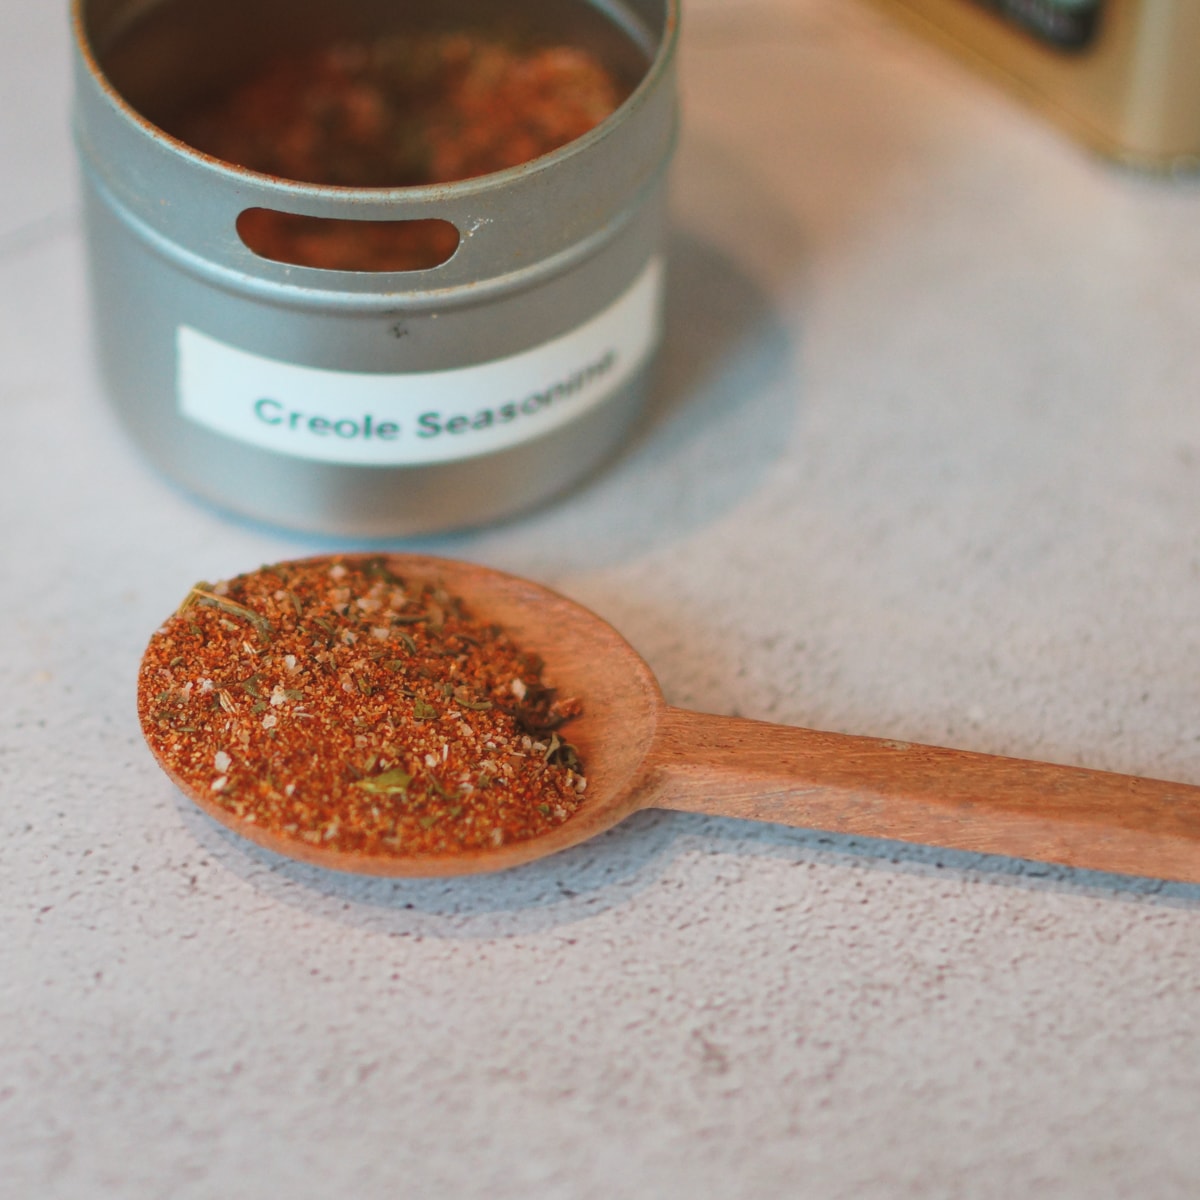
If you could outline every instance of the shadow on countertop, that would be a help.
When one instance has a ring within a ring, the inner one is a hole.
[[[268,531],[296,543],[299,553],[350,551],[367,547],[478,561],[544,580],[621,563],[704,528],[756,489],[769,467],[783,453],[801,394],[792,335],[770,296],[721,248],[684,229],[676,229],[669,239],[665,338],[645,411],[626,442],[609,461],[563,495],[499,524],[442,535],[369,541]],[[235,517],[241,526],[259,527]]]
[[[1014,888],[1186,909],[1200,909],[1200,886],[1124,876],[1017,859],[729,819],[654,810],[641,812],[582,846],[526,866],[498,874],[431,879],[386,879],[336,873],[284,858],[242,839],[178,797],[182,819],[205,852],[273,900],[351,927],[394,937],[488,940],[521,937],[556,929],[566,935],[574,925],[631,903],[636,896],[663,885],[675,862],[685,856],[703,857],[754,871],[754,862],[770,859],[806,871],[880,872],[931,877],[984,888]]]
[[[302,533],[269,525],[219,508],[187,493],[187,500],[235,526],[294,546],[293,556],[370,549],[433,555],[475,561],[544,580],[624,562],[706,527],[756,489],[771,464],[783,454],[803,394],[792,334],[769,296],[720,247],[679,228],[669,238],[664,340],[646,407],[625,444],[595,471],[561,495],[499,523],[444,534],[374,539]]]

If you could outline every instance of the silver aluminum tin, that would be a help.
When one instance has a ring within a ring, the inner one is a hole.
[[[499,520],[546,499],[587,475],[619,447],[642,408],[652,363],[605,402],[537,439],[481,457],[417,466],[364,466],[323,463],[283,456],[210,431],[182,416],[176,398],[176,330],[182,325],[270,359],[331,370],[387,373],[436,371],[499,360],[579,327],[620,297],[664,246],[666,175],[678,128],[674,70],[678,0],[622,0],[622,11],[591,0],[599,12],[632,18],[643,31],[649,65],[631,98],[600,127],[560,150],[511,170],[452,184],[394,189],[345,189],[295,183],[246,171],[205,156],[165,134],[121,96],[100,67],[104,45],[156,0],[74,0],[77,140],[83,171],[95,335],[107,393],[135,442],[168,477],[224,509],[273,524],[308,531],[371,537],[421,534]],[[336,272],[280,264],[251,254],[235,232],[236,217],[255,206],[321,217],[451,221],[463,239],[450,261],[430,271],[387,274]]]

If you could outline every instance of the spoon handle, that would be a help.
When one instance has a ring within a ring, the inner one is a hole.
[[[655,785],[646,806],[772,822],[828,831],[1039,860],[1095,870],[1200,883],[1200,787],[1032,761],[708,715],[670,708],[663,713],[652,752]]]

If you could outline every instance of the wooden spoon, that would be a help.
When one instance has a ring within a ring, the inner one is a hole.
[[[437,580],[467,601],[476,615],[502,624],[523,647],[543,656],[547,678],[565,694],[581,697],[585,711],[569,728],[589,778],[585,804],[573,818],[542,837],[486,849],[412,857],[356,854],[323,849],[276,835],[242,821],[198,791],[184,790],[213,817],[274,851],[336,870],[375,875],[431,876],[489,872],[516,866],[582,843],[641,809],[657,808],[766,821],[833,832],[1026,858],[1109,872],[1200,883],[1200,787],[1064,766],[691,712],[668,706],[647,664],[607,622],[574,602],[532,582],[476,565],[421,556],[387,555],[389,567],[402,577]]]

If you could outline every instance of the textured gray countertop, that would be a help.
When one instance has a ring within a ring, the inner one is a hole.
[[[68,114],[67,35],[60,5],[24,0],[0,9],[0,512],[0,1196],[16,1198],[521,1197],[1193,1197],[1199,1188],[1200,889],[713,819],[644,813],[588,847],[503,877],[441,882],[362,881],[296,865],[247,846],[178,796],[144,750],[133,710],[134,671],[145,639],[193,582],[330,546],[237,524],[182,497],[137,458],[102,401],[91,362]],[[597,609],[645,653],[673,703],[712,711],[1200,782],[1200,184],[1140,178],[1095,161],[987,85],[876,15],[840,0],[711,1],[690,6],[681,63],[687,127],[675,178],[668,345],[660,389],[644,426],[616,464],[557,505],[503,527],[409,544],[537,577]]]

